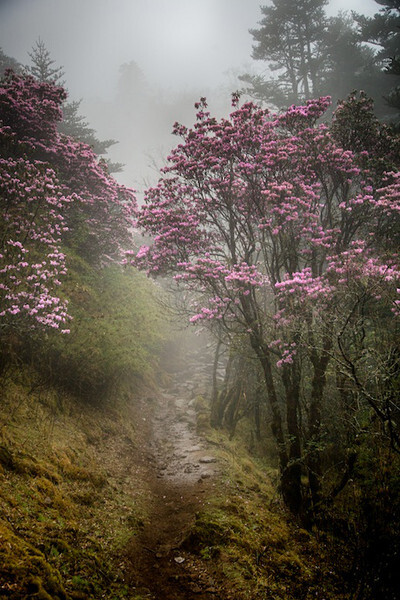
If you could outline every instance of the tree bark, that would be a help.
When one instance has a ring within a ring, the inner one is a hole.
[[[287,407],[288,423],[288,428],[295,433],[293,441],[289,441],[289,455],[287,450],[281,412],[272,373],[272,368],[269,348],[253,334],[250,336],[251,340],[251,344],[260,362],[266,383],[267,395],[272,414],[272,423],[271,427],[273,435],[277,445],[279,461],[281,491],[285,504],[294,514],[298,514],[301,506],[301,465],[299,460],[300,456],[300,439],[297,414],[298,404],[298,389],[294,389],[292,394],[289,395],[289,403]]]
[[[289,482],[290,504],[290,508],[293,513],[299,514],[302,506],[302,494],[301,485],[302,463],[301,434],[299,420],[300,377],[297,364],[295,363],[283,367],[283,381],[286,393],[286,403],[287,423],[289,451],[289,461],[284,478]]]
[[[314,510],[320,505],[321,499],[321,485],[322,471],[321,456],[322,450],[320,446],[321,438],[322,403],[326,382],[326,372],[330,359],[328,352],[332,345],[331,337],[327,336],[324,341],[322,354],[318,357],[316,351],[312,351],[311,360],[314,371],[312,383],[311,400],[309,411],[308,444],[308,457],[307,462],[310,490]]]
[[[212,427],[217,428],[222,424],[219,421],[219,397],[217,377],[217,372],[220,354],[220,349],[222,344],[221,340],[218,340],[214,356],[213,370],[212,379],[212,387],[211,406],[210,423]]]

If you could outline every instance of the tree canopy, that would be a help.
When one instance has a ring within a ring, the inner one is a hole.
[[[383,399],[369,389],[370,382],[357,357],[361,351],[365,360],[374,353],[374,335],[361,336],[373,315],[380,314],[385,324],[399,316],[398,278],[400,273],[395,256],[374,242],[377,237],[387,235],[386,223],[399,223],[399,174],[389,169],[374,180],[367,161],[382,158],[362,149],[346,149],[340,144],[341,114],[349,126],[357,122],[356,111],[371,110],[362,99],[340,105],[335,116],[336,132],[318,121],[329,106],[329,98],[308,101],[304,106],[294,106],[282,114],[271,114],[251,103],[237,105],[229,118],[218,121],[207,112],[204,98],[198,105],[197,121],[191,129],[175,123],[174,132],[184,140],[171,153],[158,185],[147,191],[144,205],[139,212],[138,224],[153,240],[139,250],[133,263],[157,275],[172,275],[177,283],[193,293],[191,322],[215,328],[215,323],[229,335],[241,335],[247,339],[263,371],[280,462],[283,495],[290,508],[297,513],[302,505],[301,478],[302,467],[306,469],[314,502],[318,504],[322,477],[319,446],[322,433],[322,409],[329,368],[337,369],[349,385],[361,391],[365,400],[381,419],[391,422],[391,443],[399,446],[398,413],[384,407]],[[388,153],[386,165],[390,169],[397,152],[393,147],[392,157]],[[301,432],[302,413],[307,413],[307,429]]]
[[[88,145],[92,148],[95,154],[102,155],[106,155],[109,148],[118,142],[112,139],[104,140],[99,140],[94,129],[89,124],[84,117],[79,113],[82,100],[75,100],[69,101],[65,100],[62,107],[63,116],[58,125],[59,132],[64,134]],[[52,58],[43,41],[39,38],[29,54],[31,60],[31,64],[26,66],[25,71],[39,81],[52,83],[65,89],[65,84],[63,67],[56,66],[56,62]],[[120,172],[124,166],[120,163],[113,163],[109,159],[105,159],[110,173]]]
[[[266,6],[261,7],[262,17],[259,28],[249,30],[254,39],[253,58],[266,63],[267,74],[258,75],[246,74],[239,77],[246,85],[245,90],[250,96],[264,102],[269,106],[285,108],[314,97],[330,95],[334,102],[342,100],[354,90],[362,90],[374,98],[376,112],[382,118],[387,118],[390,112],[384,98],[395,98],[391,80],[385,76],[384,67],[388,67],[388,61],[391,56],[391,72],[395,74],[396,66],[397,22],[393,3],[392,8],[382,9],[385,13],[369,18],[360,15],[343,13],[329,18],[325,12],[326,1],[317,0],[293,3],[282,0],[274,0]]]
[[[380,11],[372,17],[368,17],[361,15],[356,15],[356,19],[360,29],[360,36],[363,41],[376,47],[376,59],[389,77],[387,77],[388,88],[385,94],[385,99],[388,106],[396,111],[395,124],[397,130],[400,126],[400,84],[399,80],[400,72],[400,4],[398,0],[374,0],[382,7]]]
[[[40,82],[29,76],[22,76],[9,71],[0,85],[0,172],[2,215],[0,234],[1,244],[0,254],[2,281],[0,288],[2,327],[2,334],[10,327],[42,325],[65,328],[68,320],[66,303],[60,294],[61,281],[66,272],[64,247],[73,244],[93,264],[98,264],[110,257],[119,257],[123,243],[129,241],[135,203],[133,194],[115,181],[89,146],[59,133],[58,124],[62,118],[62,106],[67,94],[64,90],[48,82]]]

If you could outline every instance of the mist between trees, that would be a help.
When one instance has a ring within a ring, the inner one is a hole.
[[[45,377],[48,384],[61,386],[86,399],[107,397],[125,377],[151,379],[160,362],[160,348],[168,330],[155,298],[168,294],[139,274],[140,270],[172,287],[186,321],[208,330],[215,352],[210,414],[212,427],[228,429],[233,436],[240,420],[248,421],[260,452],[265,437],[269,442],[269,459],[279,470],[279,493],[292,516],[311,531],[330,531],[339,539],[350,538],[359,586],[354,598],[395,598],[394,564],[398,560],[400,514],[398,469],[400,452],[399,361],[400,272],[398,263],[400,206],[398,104],[399,3],[381,0],[382,12],[374,18],[344,15],[327,19],[323,1],[276,1],[261,9],[260,28],[250,31],[255,41],[254,59],[265,61],[276,77],[241,76],[247,86],[244,94],[233,93],[230,116],[212,115],[204,97],[197,101],[195,123],[191,126],[176,121],[187,101],[161,105],[135,63],[123,64],[116,102],[98,107],[101,117],[113,122],[113,133],[124,132],[119,155],[112,154],[114,139],[101,140],[79,113],[79,103],[68,103],[61,72],[40,40],[33,49],[31,67],[5,71],[0,88],[1,147],[0,184],[2,209],[0,263],[1,377],[8,377],[32,363]],[[159,182],[145,190],[143,204],[138,208],[135,193],[110,175],[122,166],[106,160],[106,152],[122,161],[132,139],[156,140],[166,121],[173,122],[174,146],[160,172]],[[377,112],[367,93],[352,90],[364,87],[376,98]]]

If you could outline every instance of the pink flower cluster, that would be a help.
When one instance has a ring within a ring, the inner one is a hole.
[[[5,321],[26,319],[28,326],[38,325],[56,328],[64,327],[68,320],[67,305],[55,292],[66,273],[65,256],[60,247],[72,243],[79,227],[83,230],[82,234],[90,248],[92,260],[101,261],[104,255],[118,257],[122,255],[122,246],[131,243],[131,229],[135,224],[136,202],[133,192],[119,185],[107,172],[90,147],[58,133],[57,124],[62,118],[61,106],[66,97],[64,90],[49,83],[39,82],[31,77],[21,76],[9,71],[0,83],[0,200],[2,211],[0,223],[0,272],[2,282],[0,286],[0,317]]]
[[[4,319],[17,316],[30,318],[30,322],[35,322],[55,328],[63,326],[69,318],[67,312],[67,302],[61,302],[59,297],[53,295],[52,289],[61,284],[60,280],[66,273],[65,256],[60,249],[61,238],[66,228],[63,212],[65,205],[65,200],[54,171],[44,164],[23,159],[0,159],[0,198],[2,198],[2,217],[0,229],[3,242],[0,257],[0,273],[2,282],[0,286],[1,309],[0,317]]]
[[[328,126],[317,122],[329,105],[329,98],[309,101],[304,107],[292,107],[282,115],[271,115],[250,102],[236,108],[229,117],[218,121],[207,112],[205,101],[200,101],[197,121],[191,129],[175,123],[174,133],[182,137],[182,142],[172,152],[158,185],[147,192],[146,203],[138,213],[138,226],[153,239],[148,246],[140,249],[133,263],[154,273],[172,274],[177,282],[198,293],[191,322],[212,322],[216,319],[232,320],[247,333],[262,329],[270,340],[291,337],[307,316],[323,319],[328,306],[343,306],[357,286],[363,285],[377,302],[378,295],[392,306],[398,306],[398,256],[382,251],[382,245],[374,244],[375,236],[398,217],[400,182],[398,173],[388,173],[384,186],[375,190],[369,170],[362,168],[357,156],[337,143]],[[295,355],[289,338],[288,345],[280,345],[279,367],[289,363]]]

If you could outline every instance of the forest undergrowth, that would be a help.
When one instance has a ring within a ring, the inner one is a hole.
[[[81,402],[54,389],[34,389],[35,374],[26,372],[23,381],[11,377],[4,384],[0,412],[1,426],[0,517],[1,537],[0,596],[13,599],[69,600],[169,598],[274,599],[348,598],[341,575],[343,560],[335,566],[327,545],[294,523],[282,507],[275,485],[276,471],[249,454],[239,437],[233,440],[208,426],[208,404],[199,397],[195,400],[199,437],[218,462],[217,473],[193,484],[193,491],[186,497],[190,505],[178,499],[174,518],[180,523],[185,510],[188,524],[178,545],[173,545],[174,557],[155,556],[155,551],[144,549],[150,561],[147,584],[136,570],[138,557],[131,553],[144,531],[158,530],[168,486],[157,475],[161,457],[155,458],[150,445],[157,391],[126,389],[113,404],[106,402],[100,407]],[[177,555],[184,558],[183,566],[174,560]],[[201,496],[201,503],[195,506],[192,498]],[[182,495],[188,486],[182,482]],[[164,460],[170,460],[167,448]]]
[[[0,479],[1,533],[0,588],[2,596],[15,599],[30,598],[48,599],[119,598],[132,597],[124,583],[124,564],[119,559],[121,550],[146,516],[146,484],[135,456],[139,450],[135,422],[130,413],[129,392],[114,406],[96,407],[76,402],[71,396],[61,395],[56,390],[29,390],[26,382],[5,384],[1,407],[1,470]]]

